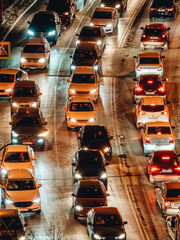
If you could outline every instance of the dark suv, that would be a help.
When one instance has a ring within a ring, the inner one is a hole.
[[[176,19],[177,13],[179,13],[179,8],[177,3],[173,0],[154,0],[150,8],[149,15],[149,17],[152,22],[153,18],[167,18]]]
[[[40,146],[43,151],[45,144],[45,136],[47,136],[48,132],[48,131],[45,126],[47,123],[44,118],[42,113],[39,109],[31,107],[28,108],[19,108],[17,112],[14,114],[12,122],[8,123],[13,126],[12,127],[11,138],[11,142],[14,144],[26,144],[32,146]]]

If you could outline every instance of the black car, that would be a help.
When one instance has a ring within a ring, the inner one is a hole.
[[[104,156],[100,150],[94,150],[89,149],[91,150],[81,150],[77,151],[73,158],[72,169],[72,173],[74,177],[74,182],[75,182],[79,180],[89,179],[87,178],[97,179],[103,182],[107,190],[107,172],[105,166],[110,164],[105,162],[105,160]]]
[[[92,125],[88,126],[84,126],[80,129],[78,138],[79,140],[79,145],[80,149],[98,149],[102,151],[104,155],[107,160],[111,160],[112,156],[112,147],[110,141],[112,138],[113,140],[113,136],[110,136],[109,132],[105,126],[99,125]]]
[[[72,58],[70,69],[71,74],[72,72],[76,67],[77,66],[93,66],[95,70],[99,73],[101,72],[101,50],[97,44],[96,42],[88,41],[84,41],[77,44],[72,56],[69,57]]]
[[[31,80],[25,80],[23,81],[18,81],[15,85],[12,95],[11,108],[11,114],[15,113],[19,108],[24,107],[30,107],[39,108],[40,106],[40,98],[39,96],[43,94],[39,91],[39,88],[35,81]]]
[[[150,8],[149,15],[150,20],[152,21],[154,17],[155,18],[167,18],[176,19],[177,13],[179,13],[179,8],[178,3],[173,0],[154,0]]]
[[[43,150],[45,146],[45,136],[47,136],[48,132],[48,131],[45,126],[47,123],[44,118],[42,113],[39,109],[31,107],[27,108],[19,108],[17,112],[14,114],[13,119],[9,124],[12,125],[11,140],[12,144],[26,144],[32,146],[40,146],[41,150]]]
[[[116,9],[117,9],[118,12],[120,16],[122,16],[127,7],[127,0],[101,0],[100,7],[112,7]]]
[[[55,11],[38,11],[34,16],[31,22],[30,21],[28,22],[30,25],[27,31],[27,38],[34,37],[45,37],[49,42],[53,42],[53,44],[56,44],[58,36],[60,36],[61,32],[61,20],[58,15]]]
[[[100,239],[109,239],[113,240],[117,239],[126,240],[126,232],[124,226],[127,222],[123,220],[121,215],[117,208],[113,207],[108,207],[104,206],[106,207],[95,207],[91,209],[88,213],[87,220],[87,228],[88,236],[89,234],[91,240]]]

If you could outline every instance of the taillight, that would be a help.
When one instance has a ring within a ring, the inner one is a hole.
[[[154,8],[150,8],[151,11],[156,11],[158,9]]]
[[[140,92],[143,90],[142,88],[138,86],[138,87],[135,88],[135,91]]]
[[[158,88],[158,91],[161,92],[165,92],[165,87],[162,87]]]
[[[148,80],[147,83],[149,84],[153,84],[153,81],[152,80]]]
[[[139,110],[138,113],[140,115],[145,115],[145,112]]]
[[[170,137],[169,139],[169,143],[173,143],[174,141],[173,137]]]
[[[162,38],[165,38],[167,36],[164,34],[163,33]]]
[[[137,67],[137,70],[140,71],[141,71],[141,67]]]
[[[158,71],[161,71],[162,69],[162,67],[158,67]]]
[[[171,206],[171,202],[169,201],[168,201],[164,203],[165,207],[170,207]]]
[[[157,132],[157,135],[161,135],[162,133],[161,132]]]
[[[169,12],[173,11],[175,9],[173,8],[167,8],[166,10]]]
[[[176,168],[173,169],[177,171],[180,172],[180,167],[176,167]]]
[[[150,143],[150,137],[147,136],[146,139],[146,143]]]
[[[161,114],[166,115],[169,113],[167,111],[163,111],[162,113],[161,111]]]
[[[151,173],[154,173],[158,171],[160,169],[154,166],[152,167],[151,168]]]
[[[144,38],[146,38],[146,35],[144,34],[141,36]]]

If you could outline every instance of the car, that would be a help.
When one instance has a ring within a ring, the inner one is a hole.
[[[163,217],[176,215],[179,211],[180,205],[180,198],[179,200],[180,192],[180,181],[172,181],[168,182],[163,182],[155,187],[155,196],[156,202],[160,208],[161,212],[161,213]]]
[[[180,180],[180,162],[178,158],[179,154],[178,155],[175,151],[165,150],[161,150],[159,151],[154,151],[150,154],[147,155],[148,159],[148,174],[150,183],[153,183],[159,181],[176,181]]]
[[[161,96],[165,99],[166,99],[167,89],[164,83],[166,82],[166,81],[165,77],[164,79],[159,75],[154,75],[148,74],[150,75],[140,75],[138,79],[134,79],[132,80],[136,82],[133,91],[133,93],[135,101],[136,101],[142,98],[140,97],[147,96]]]
[[[72,55],[72,56],[69,57],[73,59],[72,60],[70,67],[70,76],[72,72],[78,66],[93,66],[96,71],[100,74],[102,70],[101,69],[101,64],[102,66],[101,59],[101,51],[97,43],[96,42],[88,41],[84,41],[77,44],[77,45]]]
[[[173,134],[172,129],[174,129],[174,126],[171,127],[169,122],[164,122],[158,121],[156,122],[147,122],[141,130],[141,136],[143,145],[144,153],[146,154],[156,150],[175,150],[175,139]]]
[[[57,42],[57,40],[61,33],[61,24],[62,26],[61,20],[58,15],[55,11],[40,11],[36,12],[31,22],[29,21],[28,23],[30,24],[28,29],[27,32],[27,38],[34,37],[38,38],[39,37],[43,37],[47,39],[48,41],[54,43],[52,44],[56,44]]]
[[[179,10],[178,1],[172,0],[153,0],[153,1],[150,7],[149,14],[150,21],[153,21],[155,17],[156,18],[160,18],[162,22],[163,20],[164,19],[168,19],[166,18],[172,19],[176,19],[177,15],[179,12]]]
[[[15,240],[17,239],[21,240],[25,240],[26,238],[25,239],[26,234],[25,229],[26,226],[23,215],[22,214],[18,209],[0,209],[0,239],[3,240]]]
[[[71,24],[73,20],[75,17],[76,13],[77,1],[75,0],[60,0],[62,1],[56,0],[49,0],[47,6],[46,10],[56,11],[60,18],[61,18],[63,23]]]
[[[30,107],[39,108],[40,106],[40,98],[39,96],[43,94],[40,91],[38,86],[35,81],[31,80],[26,81],[26,80],[22,81],[18,81],[15,85],[12,95],[11,104],[11,114],[14,114],[19,108],[24,107]]]
[[[103,206],[107,206],[107,196],[109,196],[110,195],[106,193],[106,189],[104,185],[101,181],[97,180],[82,180],[84,181],[79,181],[74,184],[73,188],[73,192],[72,194],[73,198],[74,218],[76,219],[79,217],[86,217],[88,212],[92,207]]]
[[[68,90],[68,98],[72,97],[73,96],[89,96],[95,102],[97,102],[99,98],[99,93],[100,85],[101,80],[98,73],[95,70],[93,66],[77,66],[73,72],[70,78],[71,79],[67,79],[67,82],[70,82]]]
[[[89,17],[91,17],[90,24],[90,26],[102,26],[104,29],[106,33],[113,33],[116,28],[118,24],[118,12],[115,8],[111,7],[97,7],[94,11],[93,15]]]
[[[141,98],[136,105],[135,109],[136,115],[135,117],[136,121],[136,127],[139,128],[143,126],[144,126],[145,123],[150,122],[161,121],[165,122],[169,122],[169,113],[167,105],[168,102],[165,101],[163,97],[159,96],[144,96],[146,97],[141,97]]]
[[[10,99],[12,96],[12,92],[14,88],[16,82],[20,80],[27,80],[28,78],[28,73],[20,69],[12,68],[3,68],[1,69],[0,70],[0,98],[6,98]]]
[[[180,230],[179,232],[180,226],[180,218],[179,211],[176,215],[172,216],[168,216],[166,219],[166,230],[167,236],[169,236],[172,240],[176,240],[180,239]]]
[[[13,144],[23,144],[33,146],[39,146],[42,151],[45,147],[45,138],[48,134],[48,130],[46,128],[47,123],[42,113],[39,109],[31,107],[27,107],[29,108],[19,108],[17,112],[14,115],[12,121],[8,124],[12,125],[11,138],[12,145]]]
[[[36,68],[45,69],[50,60],[50,46],[48,42],[45,38],[29,38],[26,44],[25,45],[23,50],[18,50],[21,52],[20,63],[20,67],[21,69],[30,68]]]
[[[31,147],[24,145],[9,145],[2,149],[1,154],[0,160],[1,162],[1,178],[4,177],[6,177],[8,171],[12,169],[28,169],[33,175],[34,173],[34,160],[36,160],[33,149]]]
[[[122,16],[127,7],[127,0],[109,0],[111,1],[107,0],[101,0],[100,7],[112,7],[116,9],[118,12],[120,17],[121,16]]]
[[[115,138],[112,136],[110,136],[110,134],[108,130],[105,126],[101,125],[91,125],[89,126],[83,126],[79,131],[78,140],[79,138],[79,148],[87,150],[88,149],[98,149],[102,151],[107,161],[112,159],[112,147],[110,141],[111,140]]]
[[[103,182],[103,183],[107,190],[107,186],[108,178],[107,171],[105,167],[107,165],[109,165],[109,163],[106,163],[104,156],[100,150],[90,149],[86,150],[82,149],[83,150],[78,150],[75,154],[73,158],[72,167],[72,174],[74,178],[74,182],[76,182],[79,180],[89,179],[89,178],[93,179],[97,179]]]
[[[6,180],[4,185],[1,185],[2,191],[2,207],[8,209],[17,209],[22,212],[35,212],[40,213],[41,209],[41,202],[39,188],[43,185],[41,184],[37,184],[37,180],[36,179],[32,174],[31,172],[26,169],[13,169],[8,172],[8,176]]]
[[[168,48],[169,40],[169,32],[170,28],[165,26],[165,24],[161,23],[150,23],[145,26],[145,28],[143,27],[139,28],[144,31],[143,32],[142,34],[140,46],[141,50],[143,50],[146,48],[162,48],[165,50],[169,49]]]
[[[135,74],[137,79],[140,75],[151,74],[155,74],[163,76],[164,69],[163,62],[163,58],[166,58],[163,56],[160,55],[162,54],[155,52],[142,52],[144,53],[140,53],[138,56],[134,56],[135,60]]]
[[[78,35],[77,33],[76,36],[78,36],[77,44],[78,44],[83,41],[88,41],[97,42],[98,46],[100,47],[101,53],[102,54],[105,48],[106,44],[106,33],[103,27],[99,26],[83,26],[83,27]]]
[[[123,221],[122,217],[119,211],[116,207],[112,207],[105,206],[101,207],[94,207],[90,210],[89,210],[87,218],[87,231],[89,236],[91,240],[100,239],[119,239],[126,240],[126,232],[124,226],[127,222],[128,221]]]
[[[97,119],[96,114],[96,112],[98,109],[94,107],[94,105],[92,101],[89,97],[81,97],[75,96],[73,97],[72,97],[67,100],[65,109],[64,109],[66,113],[65,114],[66,124],[68,129],[71,129],[84,126],[85,125],[90,125],[95,124]]]

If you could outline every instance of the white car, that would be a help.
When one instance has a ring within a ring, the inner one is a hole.
[[[136,107],[136,124],[137,128],[144,126],[145,123],[148,122],[161,121],[168,122],[169,120],[169,113],[168,108],[166,102],[163,97],[159,96],[144,96],[146,97],[141,97],[141,98],[137,103],[135,109]]]
[[[135,58],[135,72],[136,78],[143,74],[155,74],[163,76],[164,67],[163,66],[163,60],[164,56],[161,56],[160,53],[152,52],[145,52],[141,53],[137,56],[132,57]]]
[[[70,98],[72,96],[90,96],[93,101],[97,102],[97,101],[99,97],[99,83],[101,82],[98,72],[96,71],[95,70],[93,66],[77,66],[76,68],[69,79],[67,79],[67,82],[70,82],[68,90],[68,98]]]
[[[40,213],[41,209],[41,201],[39,189],[42,185],[43,184],[37,184],[37,180],[36,179],[32,174],[31,172],[26,169],[13,169],[8,172],[8,177],[4,185],[1,185],[2,190],[2,206],[7,209],[12,209],[16,208],[21,211],[24,212],[35,212]]]
[[[96,112],[94,111],[98,110],[94,107],[94,105],[92,101],[89,97],[80,97],[74,96],[67,100],[66,104],[66,108],[64,109],[66,112],[66,117],[65,115],[67,127],[68,129],[85,126],[86,125],[92,125],[96,124]]]
[[[25,46],[24,47],[23,51],[21,50],[20,49],[21,54],[20,61],[20,65],[21,69],[30,68],[39,68],[43,69],[46,68],[50,60],[50,45],[46,38],[29,38]]]
[[[20,69],[10,68],[3,68],[5,69],[0,69],[0,98],[11,98],[13,89],[14,89],[15,83],[20,80],[26,80],[28,79],[28,75],[27,72]]]
[[[146,154],[156,150],[174,150],[175,148],[175,139],[172,131],[173,130],[171,129],[175,127],[171,127],[169,122],[162,122],[159,121],[155,122],[147,122],[141,130],[141,134],[144,152]]]
[[[111,7],[97,7],[94,12],[93,15],[92,17],[91,15],[90,26],[99,26],[103,27],[106,33],[113,33],[118,24],[118,12],[115,8]]]
[[[10,145],[6,147],[1,151],[1,158],[0,156],[1,166],[1,177],[5,177],[8,171],[8,170],[15,169],[26,169],[30,170],[33,175],[34,173],[34,165],[33,161],[36,159],[34,155],[34,152],[32,148],[26,145]]]

